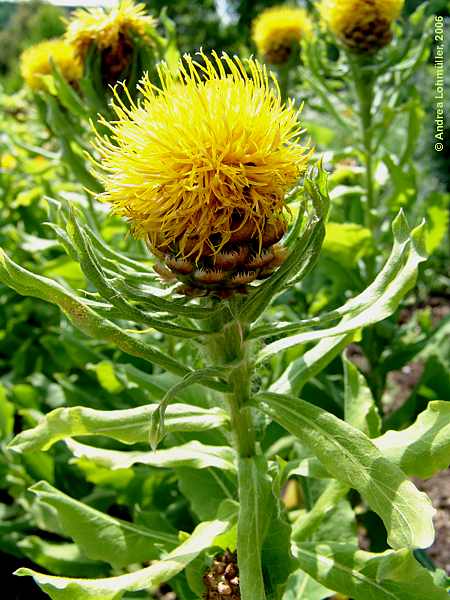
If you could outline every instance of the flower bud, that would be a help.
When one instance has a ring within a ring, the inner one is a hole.
[[[322,18],[329,28],[351,52],[362,54],[369,54],[375,52],[389,44],[392,39],[392,23],[399,17],[405,0],[322,0],[318,7]]]
[[[298,46],[302,39],[306,39],[310,37],[312,33],[312,23],[306,11],[301,8],[285,6],[274,6],[263,11],[254,21],[252,27],[252,36],[255,44],[259,52],[269,64],[276,65],[282,65],[288,62],[292,55],[294,48]]]

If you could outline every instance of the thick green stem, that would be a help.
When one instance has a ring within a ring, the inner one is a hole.
[[[219,329],[217,335],[211,337],[208,343],[209,358],[218,366],[228,366],[230,370],[230,383],[233,391],[225,396],[230,410],[231,422],[236,449],[240,457],[247,458],[255,456],[255,437],[251,413],[249,406],[252,368],[249,355],[251,342],[245,341],[244,336],[243,325],[226,312],[221,317],[221,322],[213,325]],[[225,322],[228,315],[229,321]]]
[[[374,233],[376,224],[374,217],[375,197],[373,153],[374,152],[372,130],[372,112],[374,92],[374,80],[372,74],[363,71],[358,63],[353,57],[349,58],[358,103],[362,144],[366,175],[366,199],[365,222],[366,226]]]
[[[288,98],[289,83],[290,77],[290,63],[282,66],[278,68],[278,78],[280,93],[281,98],[282,102],[286,102]]]
[[[228,404],[230,408],[232,429],[235,437],[235,442],[238,453],[241,458],[249,458],[255,455],[255,435],[252,420],[251,411],[248,405],[250,390],[250,384],[251,374],[247,358],[233,370],[232,378],[233,393],[227,395]]]
[[[360,121],[360,131],[365,169],[366,203],[364,213],[364,224],[371,231],[373,236],[375,237],[378,225],[376,215],[376,208],[374,170],[374,162],[373,158],[375,150],[373,140],[373,123],[372,116],[374,93],[374,85],[375,81],[372,72],[363,69],[363,66],[359,60],[349,55],[349,60],[358,103],[358,110]],[[367,279],[370,280],[374,277],[375,271],[375,257],[372,255],[366,258]]]

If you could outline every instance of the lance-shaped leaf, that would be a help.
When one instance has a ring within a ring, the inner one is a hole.
[[[330,312],[294,323],[281,323],[257,326],[252,329],[249,337],[262,337],[291,335],[317,326],[321,327],[343,317],[351,316],[365,308],[369,307],[378,297],[382,295],[398,273],[405,262],[410,251],[411,239],[411,232],[403,212],[401,210],[392,223],[392,228],[394,240],[391,252],[383,268],[370,285],[361,293],[347,301],[344,305]]]
[[[47,414],[36,427],[20,432],[10,443],[10,448],[17,452],[27,452],[39,450],[48,450],[55,442],[72,437],[90,435],[100,435],[114,439],[126,444],[132,444],[140,442],[148,442],[151,415],[160,408],[157,403],[136,408],[110,411],[102,411],[84,407],[65,407],[56,409]],[[178,432],[201,431],[224,426],[228,420],[227,414],[222,410],[218,408],[205,409],[185,404],[172,404],[167,408],[165,418],[165,427],[167,432]]]
[[[143,270],[143,264],[115,250],[106,244],[88,225],[84,224],[83,230],[96,252],[97,257],[105,269],[109,269],[112,274],[116,276],[115,283],[117,290],[123,293],[126,298],[137,302],[141,305],[157,312],[193,318],[200,320],[218,316],[226,307],[226,302],[218,303],[213,306],[202,306],[194,305],[185,298],[177,300],[168,300],[172,291],[155,287],[154,285],[158,278],[148,270]]]
[[[196,441],[189,442],[183,445],[177,446],[171,448],[145,452],[137,451],[123,451],[102,449],[70,440],[66,440],[67,446],[76,458],[85,458],[94,462],[100,466],[112,469],[126,469],[137,463],[157,467],[165,468],[188,467],[199,469],[213,467],[223,470],[235,471],[234,458],[234,451],[227,446],[209,446]]]
[[[298,394],[308,380],[312,378],[319,373],[355,339],[355,333],[352,333],[340,336],[332,337],[323,339],[299,358],[293,361],[270,387],[270,392],[284,394]]]
[[[52,61],[52,72],[55,86],[58,97],[64,107],[74,114],[79,119],[83,120],[88,118],[88,114],[84,103],[80,97],[74,89],[63,76],[59,67]]]
[[[37,497],[39,502],[52,507],[56,510],[58,520],[64,533],[72,538],[87,557],[93,560],[106,561],[118,568],[138,562],[159,558],[163,550],[170,550],[177,546],[177,536],[163,531],[155,531],[127,521],[112,517],[64,494],[46,482],[42,481],[29,488]]]
[[[407,475],[425,478],[430,477],[449,466],[450,462],[450,402],[442,401],[433,401],[428,404],[427,409],[421,413],[410,427],[400,431],[389,431],[373,441],[382,454],[398,465]]]
[[[343,318],[338,325],[320,330],[303,332],[296,335],[286,337],[270,344],[263,349],[259,356],[260,362],[289,348],[297,345],[319,340],[332,336],[337,336],[353,332],[363,327],[373,324],[386,318],[394,312],[407,292],[415,285],[419,264],[425,260],[427,256],[424,245],[424,223],[412,231],[406,254],[403,264],[393,278],[377,294],[372,296],[366,305]]]
[[[0,249],[0,280],[20,294],[33,296],[52,303],[58,305],[71,322],[85,334],[100,340],[114,344],[123,351],[133,356],[141,358],[151,363],[156,364],[177,375],[184,376],[192,371],[178,361],[137,338],[125,332],[117,325],[98,314],[92,307],[58,283],[47,278],[33,273],[21,267],[13,261]],[[203,380],[203,384],[223,392],[228,386],[220,382]]]
[[[282,598],[282,600],[325,600],[332,596],[333,592],[320,584],[303,571],[299,569],[291,575],[288,581],[285,593]]]
[[[294,333],[293,327],[303,330],[306,326],[320,325],[352,313],[370,305],[371,299],[381,294],[388,284],[395,277],[404,261],[410,242],[410,231],[402,211],[393,222],[394,243],[391,253],[383,269],[368,288],[356,297],[350,300],[340,308],[317,318],[286,326],[289,333]],[[292,362],[276,381],[272,384],[270,391],[276,393],[298,394],[307,381],[323,370],[357,335],[357,331],[350,333],[322,339],[302,356]],[[284,326],[270,326],[270,331],[265,325],[254,329],[252,334],[256,337],[263,335],[278,335]]]
[[[120,600],[126,591],[139,591],[165,583],[180,572],[204,550],[214,545],[215,539],[229,528],[230,524],[228,520],[216,520],[199,524],[190,537],[182,544],[163,559],[155,562],[148,567],[132,573],[110,578],[90,579],[55,577],[24,568],[19,569],[15,574],[23,576],[32,576],[38,585],[54,600]]]
[[[103,576],[108,574],[110,569],[106,562],[92,561],[84,556],[77,545],[73,543],[49,542],[42,539],[36,536],[28,536],[23,539],[17,544],[23,554],[35,563],[44,568],[57,575],[65,575],[75,577],[83,576],[90,577]]]
[[[417,490],[398,467],[383,456],[369,438],[365,436],[362,432],[320,408],[291,396],[263,393],[254,397],[252,402],[291,433],[296,436],[314,453],[324,466],[335,478],[349,486],[358,490],[370,506],[382,519],[388,533],[388,542],[394,548],[425,548],[432,544],[434,537],[432,518],[434,510],[428,497]]]
[[[424,478],[431,477],[450,465],[450,403],[446,401],[433,401],[428,404],[427,409],[421,413],[410,427],[400,431],[388,431],[382,435],[371,440],[385,458],[396,465],[407,475]],[[299,461],[294,461],[288,465],[290,475],[310,476],[316,478],[326,478],[330,475],[319,461],[314,458],[309,458]]]
[[[77,250],[80,265],[85,275],[96,287],[100,295],[114,306],[119,311],[122,318],[137,322],[153,328],[160,332],[180,337],[186,337],[190,338],[209,333],[190,327],[185,327],[169,321],[156,318],[145,312],[129,302],[114,286],[114,280],[108,280],[102,267],[97,258],[94,248],[78,222],[73,209],[69,211],[69,217],[66,230]]]
[[[348,486],[332,479],[328,484],[312,508],[308,513],[302,515],[293,523],[292,530],[292,539],[297,542],[307,540],[318,527],[325,518],[329,512],[333,510],[341,499],[345,496],[348,491]]]
[[[356,600],[448,600],[448,595],[445,589],[437,586],[434,582],[431,573],[421,566],[408,550],[390,551],[378,554],[357,550],[354,546],[336,543],[302,543],[297,546],[297,559],[300,567],[321,584]]]
[[[309,219],[302,233],[289,249],[289,255],[280,268],[265,282],[249,295],[239,311],[239,317],[242,321],[250,323],[256,320],[277,294],[282,292],[288,285],[293,284],[305,277],[317,261],[325,234],[325,221],[328,211],[329,201],[326,186],[326,174],[319,164],[314,179],[310,177],[305,178],[304,186],[306,193],[310,198],[313,209]]]

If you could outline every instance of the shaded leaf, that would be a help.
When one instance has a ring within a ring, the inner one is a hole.
[[[262,393],[253,398],[253,403],[292,434],[297,436],[317,457],[331,474],[340,481],[358,490],[373,510],[382,518],[388,533],[389,544],[394,548],[411,547],[428,547],[434,541],[434,532],[432,520],[434,510],[428,497],[417,490],[398,467],[385,458],[371,441],[363,433],[324,410],[291,396]]]
[[[435,585],[431,574],[418,563],[408,551],[402,550],[397,552],[389,551],[379,554],[365,552],[344,544],[332,543],[304,543],[297,546],[298,553],[297,558],[302,569],[323,585],[358,600],[425,600],[448,600],[447,591]]]
[[[224,470],[235,470],[234,459],[234,451],[228,446],[208,446],[197,441],[193,441],[183,445],[160,450],[143,452],[139,451],[130,451],[126,452],[115,450],[109,450],[95,447],[70,440],[65,440],[68,448],[76,458],[85,458],[94,462],[99,465],[113,470],[118,469],[125,469],[137,463],[162,468],[190,467],[198,469],[213,467]]]
[[[58,519],[61,525],[62,531],[73,539],[88,558],[95,560],[107,561],[115,567],[122,567],[135,563],[158,558],[163,549],[171,549],[175,547],[177,542],[176,536],[164,532],[154,531],[133,523],[114,518],[68,496],[45,482],[40,482],[29,488],[38,498],[39,502],[49,505],[56,510]]]
[[[372,394],[363,375],[359,372],[357,367],[343,354],[344,376],[344,402],[345,420],[353,426],[362,431],[371,438],[375,437],[380,434],[381,424],[381,420]]]
[[[126,591],[137,591],[146,589],[166,582],[179,573],[204,550],[214,545],[214,540],[228,528],[230,522],[217,520],[216,521],[201,523],[187,540],[163,559],[155,562],[150,566],[135,572],[115,577],[98,579],[87,579],[55,577],[24,568],[19,569],[16,574],[22,576],[32,576],[38,585],[54,600],[120,600]]]
[[[428,404],[427,409],[421,413],[410,427],[400,431],[389,431],[373,441],[382,454],[398,465],[407,475],[425,478],[430,477],[449,466],[450,462],[450,403],[445,401],[433,401]]]

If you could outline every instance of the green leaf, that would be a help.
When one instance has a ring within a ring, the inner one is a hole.
[[[196,441],[166,449],[145,452],[137,451],[126,452],[115,450],[108,450],[79,443],[72,440],[65,440],[68,448],[76,458],[85,458],[94,462],[100,466],[112,469],[126,469],[137,463],[160,468],[190,467],[198,469],[212,467],[224,470],[235,471],[234,452],[229,446],[208,446]]]
[[[54,304],[58,305],[71,322],[85,334],[103,341],[112,343],[128,354],[158,365],[178,375],[183,376],[189,373],[189,369],[176,360],[137,338],[125,332],[119,327],[96,312],[90,305],[62,286],[48,278],[37,275],[21,267],[10,259],[4,252],[0,249],[0,280],[21,294],[33,296]],[[223,385],[217,383],[218,388],[223,389]]]
[[[208,520],[216,518],[218,508],[224,500],[235,500],[237,497],[237,483],[230,477],[231,473],[212,468],[200,470],[184,467],[175,469],[175,473],[178,481],[179,488],[190,504],[193,512],[202,520]]]
[[[439,600],[448,600],[448,593],[434,584],[431,573],[422,567],[407,550],[387,551],[381,554],[374,554],[355,549],[355,547],[336,543],[302,543],[297,548],[297,559],[301,568],[321,584],[357,600]]]
[[[88,115],[84,104],[80,97],[73,88],[62,75],[58,66],[52,63],[52,70],[54,82],[58,97],[62,104],[77,117],[82,120],[87,119]]]
[[[345,496],[348,491],[348,487],[338,481],[332,480],[327,485],[325,489],[309,511],[305,514],[301,514],[292,526],[292,539],[297,542],[308,540],[325,518],[336,506],[341,499]]]
[[[407,292],[415,285],[419,264],[427,258],[424,248],[424,225],[422,224],[411,232],[411,238],[404,264],[400,266],[398,271],[392,279],[377,293],[368,295],[367,293],[371,286],[359,296],[366,295],[367,304],[341,320],[339,324],[333,327],[314,331],[308,331],[284,338],[268,345],[260,353],[258,361],[262,361],[287,349],[294,346],[321,339],[353,332],[384,319],[391,315],[396,309]],[[352,306],[352,300],[340,310],[347,309]],[[356,304],[360,305],[360,296],[354,299]]]
[[[113,278],[108,279],[99,261],[92,243],[75,216],[75,211],[71,208],[68,213],[67,232],[77,250],[81,268],[86,276],[95,286],[101,296],[115,307],[119,312],[121,317],[148,326],[164,333],[176,336],[192,338],[202,334],[201,330],[190,327],[184,327],[166,320],[158,319],[141,310],[129,302],[118,290]]]
[[[152,412],[150,419],[149,442],[154,451],[166,433],[165,422],[165,416],[167,408],[170,403],[179,393],[193,385],[207,381],[212,377],[226,377],[227,372],[224,368],[206,367],[192,372],[176,383],[165,393],[159,404],[159,410]]]
[[[0,383],[0,439],[4,439],[9,437],[13,433],[14,423],[14,405],[8,401],[5,387]]]
[[[431,477],[440,471],[447,468],[450,462],[450,401],[432,401],[411,426],[401,431],[389,431],[373,441],[382,454],[395,463],[408,475],[424,478]]]
[[[291,396],[266,393],[261,393],[254,397],[252,403],[291,433],[296,436],[311,450],[334,477],[349,486],[358,490],[370,506],[382,519],[388,533],[388,542],[394,548],[424,548],[430,546],[435,538],[432,520],[434,510],[428,497],[417,490],[398,467],[382,456],[374,444],[363,433],[329,413],[313,405]]]
[[[303,571],[299,569],[294,573],[290,577],[287,584],[286,590],[281,600],[323,600],[332,596],[333,592],[320,584]]]
[[[126,591],[137,591],[142,590],[165,583],[180,572],[204,550],[214,545],[215,539],[227,530],[230,523],[226,520],[217,520],[199,524],[190,537],[182,544],[163,559],[155,562],[150,566],[135,572],[115,577],[98,579],[75,579],[49,576],[26,568],[19,569],[16,574],[22,576],[32,576],[38,585],[54,600],[120,600]]]
[[[76,436],[93,435],[99,435],[111,438],[126,444],[133,444],[139,442],[148,442],[150,419],[153,412],[159,409],[158,403],[130,409],[110,411],[101,411],[84,407],[75,407],[59,408],[47,414],[35,428],[21,432],[11,442],[9,447],[17,452],[27,452],[39,450],[47,450],[57,441]],[[227,414],[220,408],[205,409],[185,404],[171,404],[167,409],[165,420],[166,432],[178,432],[201,431],[224,426],[228,420]]]
[[[287,580],[292,572],[297,566],[291,554],[291,528],[285,515],[283,514],[279,497],[273,492],[272,505],[273,503],[272,515],[267,514],[268,526],[262,548],[262,561],[265,585],[268,599],[273,600],[280,600],[286,587]]]
[[[372,235],[369,229],[353,223],[340,223],[328,222],[326,228],[326,234],[322,250],[330,259],[349,269],[354,268],[360,259],[365,256],[373,250],[373,246]]]
[[[92,577],[106,575],[109,570],[109,566],[102,562],[98,562],[90,560],[83,556],[76,544],[70,543],[62,543],[48,542],[36,536],[27,536],[18,543],[18,546],[25,556],[35,563],[56,575],[63,575],[73,577],[81,577],[79,576]]]
[[[47,483],[42,481],[29,488],[37,496],[39,503],[43,503],[52,507],[57,511],[58,520],[64,533],[72,538],[87,557],[93,560],[107,561],[116,568],[124,567],[131,564],[159,558],[163,550],[169,550],[175,547],[177,542],[176,536],[160,531],[154,531],[138,525],[112,517],[66,495]]]
[[[237,551],[239,558],[239,575],[241,596],[242,600],[266,600],[265,588],[261,560],[262,548],[268,525],[268,517],[272,512],[272,488],[270,479],[267,472],[267,463],[263,457],[239,458],[239,495],[240,503],[238,525],[238,536]]]
[[[427,250],[430,254],[437,250],[443,241],[448,230],[449,220],[449,210],[448,206],[450,201],[450,195],[437,192],[431,192],[424,201],[426,209],[426,246]]]
[[[284,394],[298,394],[308,380],[309,380],[319,373],[354,340],[357,334],[353,333],[344,335],[323,339],[311,349],[306,352],[299,358],[291,362],[281,375],[271,386],[269,392]]]
[[[380,434],[381,424],[381,420],[371,392],[364,377],[358,370],[356,366],[343,354],[344,376],[344,404],[345,420],[350,424],[365,433],[369,437],[373,438]]]
[[[401,271],[403,279],[408,271],[407,264],[412,273],[412,285],[415,272],[413,263],[424,261],[423,234],[423,224],[411,232],[402,210],[392,222],[394,241],[391,252],[383,268],[370,285],[362,292],[349,300],[339,308],[319,316],[289,324],[279,323],[271,327],[263,326],[253,328],[250,337],[273,336],[283,336],[293,334],[298,331],[309,330],[313,327],[318,326],[343,318],[340,325],[345,324],[352,317],[370,309],[374,302],[388,292],[391,285]],[[322,339],[322,332],[317,336],[317,332],[312,332],[314,339]],[[420,261],[416,254],[421,256]],[[332,335],[337,335],[333,330]]]

